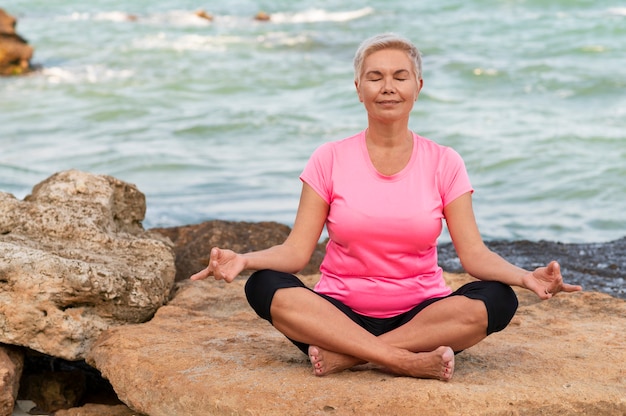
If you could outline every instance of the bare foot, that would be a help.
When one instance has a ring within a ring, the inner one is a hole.
[[[394,374],[419,378],[437,379],[444,381],[448,381],[452,378],[454,371],[454,351],[449,347],[442,346],[433,351],[416,353],[403,350],[406,355],[398,366],[388,367],[387,370]],[[313,367],[313,373],[317,376],[322,376],[339,372],[367,362],[348,355],[325,350],[316,346],[309,346],[308,353],[310,361]]]
[[[313,368],[314,375],[321,376],[339,372],[363,363],[365,362],[354,357],[325,350],[316,346],[309,346],[308,355]]]
[[[414,353],[409,352],[412,356],[407,356],[407,358],[398,368],[390,370],[400,375],[404,375],[419,378],[425,378],[436,379],[444,381],[448,381],[452,378],[454,371],[454,351],[449,347],[441,346],[435,350],[430,352]]]

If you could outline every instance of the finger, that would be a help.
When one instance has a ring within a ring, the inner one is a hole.
[[[202,280],[207,278],[211,273],[211,272],[207,267],[199,272],[194,274],[189,278],[192,280]]]
[[[219,267],[219,259],[221,256],[221,250],[215,247],[215,248],[211,249],[208,262],[207,269],[209,271],[209,275],[214,275],[215,277],[215,274]]]
[[[220,280],[225,279],[225,277],[222,271],[219,266],[219,262],[216,260],[210,263],[211,270],[213,270],[213,275],[215,280]]]
[[[578,285],[574,285],[563,283],[562,286],[561,290],[565,292],[570,292],[581,291],[583,290],[582,286]]]
[[[210,262],[215,262],[219,261],[219,260],[222,255],[222,253],[220,249],[216,247],[213,247],[210,253]]]

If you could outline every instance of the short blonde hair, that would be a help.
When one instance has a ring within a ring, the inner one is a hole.
[[[362,42],[356,52],[353,63],[354,67],[354,74],[355,80],[357,83],[361,75],[363,64],[366,58],[375,52],[385,49],[396,49],[406,52],[409,57],[412,61],[414,65],[414,73],[418,81],[422,76],[422,62],[421,53],[414,44],[404,37],[391,33],[382,33],[374,36]]]

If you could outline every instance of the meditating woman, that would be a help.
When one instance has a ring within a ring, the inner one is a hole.
[[[322,145],[313,154],[301,175],[302,190],[294,227],[284,243],[264,250],[242,254],[216,247],[211,249],[208,267],[190,278],[196,280],[210,276],[230,282],[243,270],[255,270],[246,283],[246,296],[253,309],[308,355],[315,375],[322,376],[366,363],[371,363],[399,375],[450,380],[453,374],[455,353],[473,346],[490,334],[506,328],[519,305],[511,285],[533,290],[541,299],[548,299],[559,292],[579,291],[581,287],[563,283],[559,265],[554,261],[531,272],[514,266],[487,248],[480,235],[472,208],[472,188],[462,159],[453,149],[440,145],[409,130],[409,116],[423,86],[420,52],[409,40],[393,34],[382,34],[366,40],[358,49],[354,61],[356,93],[367,111],[368,127],[351,137]],[[454,292],[447,286],[437,262],[437,241],[442,229],[442,220],[446,221],[451,238],[464,269],[479,280],[464,285]],[[329,239],[319,281],[312,290],[295,276],[309,261],[326,225]]]

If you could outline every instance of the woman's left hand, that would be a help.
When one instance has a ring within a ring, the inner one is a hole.
[[[528,289],[534,292],[542,299],[548,299],[560,292],[570,292],[581,291],[582,287],[578,285],[571,285],[563,282],[563,279],[560,270],[560,266],[558,262],[552,261],[545,267],[539,267],[529,274],[524,279],[524,286]]]

